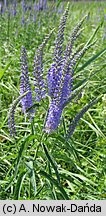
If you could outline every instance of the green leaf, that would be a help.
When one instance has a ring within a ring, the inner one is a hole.
[[[24,172],[21,172],[17,180],[17,181],[14,194],[14,200],[18,200],[20,196],[20,193],[23,181],[26,175],[26,171],[22,171]]]
[[[73,88],[73,90],[77,91],[77,87],[78,89],[80,87],[80,89],[83,84],[83,89],[85,87],[90,79],[99,72],[101,72],[106,66],[106,64],[104,64],[104,65],[93,73],[92,73],[86,78],[78,82]],[[69,96],[69,98],[66,103],[67,105],[68,101],[71,101],[71,97],[73,99],[72,94],[70,98]],[[79,91],[80,90],[78,90],[78,91]]]
[[[106,52],[106,48],[103,49],[103,50],[99,52],[95,55],[92,57],[79,68],[76,72],[78,72],[82,70],[94,61],[101,56]]]
[[[57,182],[59,181],[57,181],[52,177],[50,177],[52,176],[43,171],[40,171],[40,174],[47,178],[51,183],[52,181],[52,185],[53,184],[58,188],[62,195],[65,200],[69,200],[69,198],[66,192],[62,186],[62,185]]]
[[[93,40],[98,31],[100,27],[102,27],[104,20],[103,18],[102,20],[95,30],[91,37],[90,38],[87,42],[85,46],[88,46]]]
[[[33,135],[29,135],[25,138],[23,138],[20,140],[19,141],[17,144],[17,145],[21,145],[20,144],[21,141],[22,143],[19,150],[18,155],[14,160],[14,161],[11,166],[10,168],[10,172],[14,165],[15,168],[15,171],[12,177],[11,177],[5,190],[6,191],[9,189],[13,182],[14,178],[16,178],[16,177],[18,170],[18,169],[22,155],[24,151],[26,143],[27,143],[27,144],[35,138],[35,136]]]
[[[1,80],[4,74],[9,67],[12,61],[10,61],[5,67],[3,70],[0,66],[0,80]]]
[[[79,179],[86,182],[92,184],[90,185],[95,185],[96,187],[96,185],[93,181],[81,174],[73,173],[63,169],[60,171],[62,174],[65,174],[71,177],[71,178],[78,179],[79,182]],[[69,179],[68,178],[68,180],[69,180]]]
[[[22,144],[21,145],[18,153],[17,162],[15,169],[16,171],[18,168],[18,166],[20,162],[22,155],[26,144],[27,142],[27,144],[35,138],[35,135],[29,135],[25,138],[21,138],[24,139]],[[22,143],[22,140],[18,142],[18,146],[21,141]]]
[[[61,143],[64,143],[64,149],[65,147],[67,151],[68,149],[70,153],[71,152],[76,160],[77,161],[80,163],[79,155],[78,154],[76,148],[75,150],[75,146],[73,146],[71,139],[70,141],[66,140],[66,138],[61,135],[58,135],[57,140],[60,140]]]
[[[45,153],[53,168],[56,174],[57,179],[60,184],[60,178],[57,166],[56,162],[54,160],[50,154],[46,146],[43,144],[43,146]]]
[[[28,161],[30,162],[26,162],[26,164],[27,166],[30,179],[30,197],[32,197],[31,192],[31,185],[34,191],[34,197],[36,194],[36,183],[35,174],[33,166],[33,161]]]
[[[58,0],[56,4],[57,9],[59,6],[62,1],[63,0]]]

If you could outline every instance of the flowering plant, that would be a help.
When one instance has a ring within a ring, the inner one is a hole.
[[[34,58],[33,72],[34,82],[35,94],[36,94],[35,98],[39,103],[43,99],[48,95],[50,98],[50,102],[45,123],[44,127],[44,131],[49,134],[51,133],[58,127],[64,107],[80,92],[80,96],[82,88],[79,88],[75,91],[73,91],[73,84],[74,72],[75,68],[79,61],[85,53],[95,42],[92,42],[93,36],[82,48],[82,44],[75,50],[74,44],[76,40],[82,32],[82,26],[87,16],[82,19],[73,30],[70,36],[65,50],[63,52],[64,32],[69,11],[69,3],[61,19],[57,35],[55,42],[54,55],[53,62],[51,66],[48,71],[47,78],[47,84],[43,77],[43,60],[42,62],[43,52],[44,48],[52,34],[54,30],[51,31],[49,35],[47,35],[42,43],[39,47]],[[26,50],[24,46],[22,46],[21,53],[21,66],[20,89],[20,95],[18,99],[14,102],[10,109],[9,114],[9,126],[11,134],[14,138],[15,132],[14,113],[18,102],[21,101],[22,109],[24,114],[29,114],[33,116],[36,115],[33,106],[32,90],[29,81],[28,67],[27,60],[27,55]],[[80,119],[88,109],[98,101],[98,98],[92,101],[81,110],[76,116],[71,123],[67,132],[67,137],[72,135]]]

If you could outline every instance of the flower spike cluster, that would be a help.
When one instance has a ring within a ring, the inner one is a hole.
[[[51,102],[50,105],[46,122],[45,126],[45,130],[47,133],[51,133],[52,131],[56,129],[59,124],[61,115],[62,113],[62,104],[60,104],[59,96],[60,92],[60,85],[62,77],[62,73],[63,61],[62,56],[63,52],[62,48],[64,39],[64,32],[66,24],[68,14],[69,10],[69,4],[68,4],[66,9],[64,13],[62,18],[61,19],[57,36],[55,44],[54,57],[54,61],[50,68],[48,72],[48,92],[51,98]]]
[[[53,63],[52,64],[48,71],[47,78],[47,87],[44,80],[43,75],[43,52],[44,48],[52,34],[54,29],[46,36],[42,43],[37,50],[36,54],[34,58],[33,72],[34,80],[34,88],[36,95],[36,101],[40,101],[48,94],[50,98],[50,102],[48,111],[45,124],[44,129],[46,133],[50,133],[54,131],[58,127],[61,118],[62,112],[65,107],[76,95],[77,91],[73,92],[73,81],[74,71],[77,64],[80,59],[85,53],[94,43],[88,42],[84,47],[80,46],[75,50],[75,42],[82,30],[82,25],[86,17],[86,16],[79,22],[72,32],[71,37],[70,35],[69,41],[64,52],[63,53],[64,32],[68,15],[69,9],[69,3],[61,19],[55,43]],[[24,46],[22,46],[21,53],[21,66],[20,89],[20,97],[14,101],[12,106],[9,112],[9,126],[11,135],[14,137],[16,132],[15,129],[14,119],[14,115],[17,103],[21,101],[23,113],[25,114],[30,112],[30,114],[34,114],[31,86],[30,88],[29,78],[27,58],[26,50]],[[80,119],[89,108],[97,102],[96,99],[82,109],[79,114],[76,115],[69,128],[67,137],[72,135]],[[44,2],[40,0],[41,4]],[[48,86],[48,92],[46,91]],[[24,6],[24,0],[23,3]]]
[[[47,35],[41,45],[40,45],[34,58],[34,69],[33,73],[34,77],[34,83],[36,95],[36,99],[38,102],[46,96],[46,90],[44,81],[43,76],[43,65],[42,60],[43,50],[48,41],[52,34],[54,30],[54,29],[50,32],[51,33]]]
[[[62,48],[62,47],[64,40],[64,30],[68,13],[69,8],[69,4],[66,9],[65,13],[64,13],[60,23],[59,29],[56,40],[55,47],[54,57],[54,61],[51,67],[48,72],[48,82],[49,96],[51,97],[51,101],[49,107],[48,113],[45,125],[45,129],[46,133],[50,133],[55,130],[58,126],[60,122],[60,120],[64,105],[70,96],[72,92],[73,83],[73,79],[74,69],[77,62],[84,54],[90,46],[91,44],[82,48],[81,47],[77,50],[73,52],[73,48],[76,38],[80,35],[81,31],[81,27],[86,17],[86,16],[80,21],[74,29],[72,33],[65,51],[63,55]]]
[[[22,108],[24,115],[27,111],[27,109],[31,108],[33,106],[32,97],[31,86],[30,88],[29,77],[28,70],[27,57],[26,50],[24,46],[22,46],[21,51],[21,70],[20,85],[20,95],[23,95],[24,93],[28,91],[28,92],[25,97],[21,99]],[[32,112],[32,110],[29,111]]]
[[[71,56],[72,52],[72,49],[75,41],[78,37],[80,34],[82,30],[81,27],[83,23],[87,16],[85,16],[77,25],[72,32],[70,36],[70,38],[68,44],[67,44],[64,56],[64,58]]]
[[[62,59],[63,49],[62,49],[64,38],[64,32],[66,24],[68,14],[69,10],[69,4],[68,4],[66,9],[64,13],[62,18],[61,18],[59,27],[57,37],[55,43],[54,56],[53,63],[50,68],[48,72],[48,78],[47,76],[48,82],[48,93],[51,97],[55,97],[56,95],[58,98],[59,83],[61,79],[61,74],[62,76],[61,72],[62,66]]]

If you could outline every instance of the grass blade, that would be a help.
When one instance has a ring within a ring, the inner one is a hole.
[[[45,153],[53,168],[56,174],[56,175],[58,182],[59,184],[60,182],[60,178],[57,166],[56,162],[54,161],[47,148],[43,143],[43,146]]]
[[[65,200],[69,200],[69,198],[66,192],[62,186],[60,185],[62,184],[58,184],[58,183],[55,179],[45,172],[44,171],[40,171],[40,174],[44,176],[45,177],[50,181],[58,188],[62,195]]]
[[[31,185],[34,191],[34,197],[36,194],[36,182],[34,169],[33,165],[33,161],[30,161],[26,163],[27,166],[30,179],[30,197],[32,197],[31,189]]]
[[[4,74],[9,67],[12,61],[11,61],[5,66],[4,70],[3,68],[2,70],[0,66],[0,80],[1,80]]]
[[[101,56],[106,52],[106,48],[103,49],[103,50],[99,52],[95,55],[92,57],[80,67],[77,71],[78,72],[82,70],[90,64]]]
[[[26,171],[22,171],[24,172],[21,172],[17,180],[17,181],[14,194],[14,200],[18,200],[20,196],[20,193],[23,181],[26,175]]]

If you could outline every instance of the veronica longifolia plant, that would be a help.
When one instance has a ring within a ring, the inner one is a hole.
[[[68,14],[69,8],[69,4],[66,9],[60,22],[60,24],[55,44],[54,57],[54,61],[50,68],[48,72],[48,92],[51,99],[47,118],[45,126],[45,130],[47,133],[51,133],[53,131],[58,127],[60,120],[61,115],[64,107],[64,105],[67,101],[72,91],[73,84],[73,80],[74,68],[77,62],[82,56],[90,46],[91,45],[86,46],[81,49],[81,47],[80,47],[75,51],[73,51],[74,41],[75,43],[76,38],[80,35],[81,29],[82,24],[86,17],[83,18],[74,29],[69,39],[69,41],[66,47],[66,50],[63,52],[62,46],[64,41],[64,31]]]
[[[65,50],[63,52],[64,32],[65,28],[69,10],[69,3],[61,19],[57,35],[55,42],[54,55],[53,62],[51,66],[48,71],[47,78],[47,86],[43,77],[43,65],[42,61],[43,51],[46,44],[51,36],[53,31],[51,31],[49,35],[47,35],[42,43],[37,50],[36,54],[34,58],[33,74],[34,78],[34,84],[36,97],[36,101],[41,101],[48,94],[50,98],[50,102],[47,116],[45,124],[44,129],[46,133],[50,133],[55,130],[58,126],[60,122],[61,115],[64,108],[77,94],[77,92],[73,93],[73,81],[74,69],[78,61],[91,46],[92,44],[88,41],[84,47],[80,46],[75,50],[74,44],[76,40],[80,34],[82,30],[82,25],[86,17],[86,16],[81,20],[73,30],[70,36]],[[21,101],[23,112],[26,113],[26,109],[30,109],[31,112],[31,107],[33,107],[32,96],[31,88],[29,83],[29,79],[26,50],[25,47],[22,47],[21,54],[21,68],[20,91],[20,95],[26,95],[23,97],[18,97]],[[67,136],[71,136],[73,133],[80,119],[84,114],[92,105],[96,103],[98,99],[96,99],[86,106],[77,114],[75,118],[70,125],[68,131]],[[14,120],[14,116],[15,106],[13,102],[13,106],[10,109],[9,123],[11,127],[11,133],[15,134]],[[28,91],[27,95],[25,93]]]

